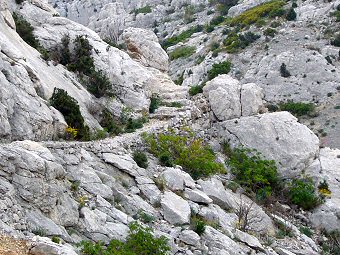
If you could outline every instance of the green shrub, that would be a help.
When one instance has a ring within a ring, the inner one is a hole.
[[[314,184],[311,178],[305,178],[303,179],[293,179],[289,186],[289,188],[288,192],[290,200],[293,204],[297,205],[305,210],[309,210],[314,208],[321,203],[320,198],[316,195]]]
[[[180,58],[185,58],[190,56],[195,53],[196,49],[196,47],[192,46],[182,46],[184,47],[179,47],[177,48],[169,54],[170,59],[173,60]]]
[[[147,168],[148,166],[148,159],[145,153],[141,151],[135,151],[133,154],[133,158],[135,162],[136,162],[139,167],[143,168]]]
[[[225,62],[217,63],[213,64],[212,68],[208,71],[208,79],[211,80],[216,77],[220,74],[227,74],[229,73],[231,69],[231,65],[232,65],[230,61],[223,61]]]
[[[170,250],[167,239],[163,236],[157,238],[153,236],[153,232],[150,228],[144,227],[137,223],[135,222],[129,224],[129,233],[125,242],[117,240],[111,240],[107,247],[104,246],[103,242],[93,243],[89,241],[81,241],[81,250],[82,254],[87,255],[166,255]]]
[[[312,103],[307,103],[288,101],[290,102],[279,104],[280,110],[283,111],[287,111],[298,117],[301,116],[306,115],[310,115],[314,113],[315,109],[315,105]]]
[[[123,125],[120,120],[117,119],[113,117],[112,113],[106,109],[105,108],[102,112],[100,117],[101,117],[100,125],[109,133],[115,135],[117,135],[123,132]]]
[[[197,26],[191,28],[185,31],[184,31],[180,34],[167,39],[162,42],[162,46],[165,50],[166,49],[171,46],[178,44],[180,42],[184,41],[189,38],[195,33],[199,32],[203,30],[203,28],[201,25],[197,25]]]
[[[228,157],[227,162],[231,169],[231,171],[235,176],[235,181],[241,185],[241,186],[246,187],[249,191],[253,191],[257,196],[257,198],[261,199],[269,197],[272,193],[278,183],[279,179],[276,166],[275,161],[271,160],[266,160],[262,158],[261,154],[254,150],[243,148],[237,148],[233,150],[227,144],[223,144],[224,152]]]
[[[227,38],[223,42],[228,53],[234,53],[238,51],[239,49],[243,49],[250,45],[250,44],[254,42],[262,36],[255,34],[251,32],[247,32],[242,34],[238,34],[234,31],[229,33]]]
[[[204,233],[206,226],[206,221],[200,217],[195,216],[191,218],[191,223],[194,233],[195,231],[198,235],[202,235]]]
[[[299,228],[300,232],[304,234],[309,237],[312,237],[313,234],[310,228],[302,226],[302,227]]]
[[[56,236],[54,236],[51,238],[52,242],[59,244],[60,242],[60,238]]]
[[[286,19],[289,21],[297,20],[296,19],[296,17],[297,15],[294,9],[295,8],[290,8],[287,13],[286,15]]]
[[[151,13],[152,11],[152,10],[151,6],[148,5],[137,9],[132,12],[136,14],[135,15],[142,13],[144,14]]]
[[[145,135],[145,140],[149,148],[151,153],[158,157],[161,162],[170,165],[174,164],[181,165],[185,171],[189,173],[195,179],[202,177],[225,172],[223,164],[216,162],[216,157],[213,151],[208,145],[204,144],[202,140],[198,138],[190,131],[186,131],[180,135],[176,135],[173,131],[169,131],[163,134],[153,134]]]
[[[266,36],[274,37],[277,32],[278,31],[272,28],[268,28],[262,33]]]
[[[62,113],[68,126],[69,126],[78,130],[77,134],[75,138],[83,140],[89,140],[90,136],[89,132],[89,128],[84,124],[84,120],[81,114],[78,103],[75,99],[68,95],[66,91],[62,89],[54,88],[52,96],[50,99],[50,104],[55,108]]]
[[[203,86],[199,85],[194,86],[190,87],[189,91],[189,95],[192,96],[197,95],[195,94],[203,93]]]
[[[145,118],[141,117],[136,119],[130,118],[128,119],[126,125],[125,124],[125,129],[124,131],[128,133],[131,133],[136,131],[136,129],[139,129],[143,127],[143,125],[147,120]]]
[[[274,0],[260,5],[252,8],[235,17],[231,20],[231,25],[233,26],[238,25],[244,27],[258,22],[262,19],[266,17],[272,17],[281,16],[285,13],[284,12],[282,8],[285,4],[285,1],[278,0]]]

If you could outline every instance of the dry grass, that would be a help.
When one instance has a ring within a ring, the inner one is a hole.
[[[17,240],[10,237],[2,236],[0,236],[0,255],[27,255],[28,253],[28,249],[27,242],[22,240]]]

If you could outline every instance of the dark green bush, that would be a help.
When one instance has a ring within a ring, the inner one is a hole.
[[[106,109],[104,109],[101,114],[101,118],[100,125],[109,133],[115,135],[117,135],[123,132],[123,125],[119,119],[113,117],[112,113],[110,112]]]
[[[192,96],[197,95],[195,94],[203,93],[203,86],[199,85],[194,86],[190,87],[189,91],[189,95]]]
[[[287,13],[286,15],[286,19],[289,21],[297,20],[296,19],[296,17],[297,15],[294,9],[295,8],[290,8]]]
[[[254,150],[243,148],[237,148],[233,150],[230,147],[226,142],[223,146],[224,152],[228,157],[227,163],[230,165],[231,171],[235,176],[235,181],[244,187],[248,188],[249,191],[253,191],[256,195],[258,199],[263,199],[269,197],[272,193],[278,183],[279,179],[276,166],[275,161],[271,160],[266,160],[262,158],[261,154]]]
[[[290,72],[288,71],[285,63],[282,63],[280,67],[280,73],[282,77],[286,78],[291,76]]]
[[[277,32],[275,29],[271,28],[268,28],[262,33],[266,36],[274,37]]]
[[[306,115],[310,115],[314,113],[315,109],[315,105],[312,103],[307,103],[288,101],[290,102],[279,104],[280,110],[283,111],[287,111],[298,117],[301,116]]]
[[[322,244],[322,249],[324,253],[322,254],[340,255],[340,232],[339,230],[335,230],[328,233],[324,233],[327,238]]]
[[[202,140],[198,138],[190,131],[185,131],[180,136],[170,131],[163,134],[149,134],[144,137],[147,144],[149,146],[150,152],[160,159],[161,162],[170,165],[174,164],[181,165],[185,171],[189,173],[194,179],[218,173],[225,172],[223,164],[216,162],[216,157],[214,153],[208,145],[204,144]]]
[[[158,95],[154,95],[149,99],[151,100],[149,108],[149,113],[154,113],[157,108],[158,110],[159,105],[160,107],[161,101]]]
[[[41,47],[38,40],[35,37],[33,33],[34,29],[29,22],[25,20],[23,16],[16,14],[14,11],[13,15],[12,15],[16,25],[16,30],[17,32],[24,41],[31,46],[36,49],[38,49]]]
[[[288,192],[290,200],[293,204],[297,205],[305,210],[309,210],[314,208],[321,203],[320,199],[316,193],[315,190],[314,184],[311,178],[305,178],[303,179],[293,179],[289,186],[289,190]]]
[[[141,151],[135,151],[133,154],[133,158],[135,162],[136,162],[139,167],[143,168],[147,168],[148,166],[148,159],[145,153]]]
[[[107,247],[102,243],[104,242],[93,243],[89,241],[81,241],[81,251],[83,255],[166,255],[170,250],[167,239],[163,236],[157,238],[153,236],[153,232],[150,228],[144,227],[137,223],[135,222],[129,224],[129,234],[125,242],[117,240],[112,240]]]
[[[89,140],[90,135],[89,132],[89,128],[84,124],[84,120],[81,114],[78,103],[75,99],[68,95],[66,91],[62,89],[54,88],[54,91],[50,100],[50,104],[55,108],[62,113],[68,126],[78,130],[78,132],[75,138],[83,140]]]
[[[204,233],[206,226],[206,222],[202,218],[195,216],[197,217],[192,217],[191,219],[191,223],[194,233],[195,231],[198,235],[202,235]]]
[[[127,121],[126,126],[125,124],[125,129],[124,131],[128,133],[131,133],[136,131],[136,129],[139,129],[143,127],[143,125],[146,121],[146,119],[144,118],[132,119],[134,118],[129,118]]]
[[[227,38],[225,39],[223,43],[225,46],[228,53],[234,53],[238,51],[239,49],[243,49],[245,48],[254,42],[261,37],[260,35],[252,33],[253,32],[247,32],[242,34],[238,34],[234,31],[229,33]]]
[[[231,65],[232,65],[230,61],[224,61],[224,62],[213,64],[212,68],[208,71],[208,79],[211,80],[216,77],[220,74],[227,74],[229,73],[231,69]]]
[[[340,47],[340,34],[337,34],[334,39],[335,40],[331,40],[331,43],[333,46]]]

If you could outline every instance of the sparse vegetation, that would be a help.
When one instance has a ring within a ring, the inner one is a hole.
[[[198,85],[190,87],[189,91],[189,95],[192,96],[196,95],[200,93],[203,93],[203,86],[201,85]]]
[[[132,12],[136,15],[141,13],[145,14],[153,12],[152,11],[152,10],[151,6],[147,5],[147,6],[142,7],[135,10]]]
[[[193,231],[195,231],[198,235],[202,235],[204,233],[206,226],[207,225],[205,220],[202,218],[198,216],[192,216],[191,219],[191,223]]]
[[[150,101],[149,112],[150,113],[154,113],[157,108],[158,110],[159,105],[160,107],[161,101],[158,95],[152,95],[152,97],[150,99],[151,103]]]
[[[208,79],[211,80],[216,77],[220,74],[227,74],[229,73],[231,69],[231,65],[232,65],[230,61],[224,61],[224,62],[213,64],[212,68],[208,71]]]
[[[227,38],[225,39],[223,43],[225,46],[227,52],[230,53],[234,53],[238,51],[239,49],[243,49],[245,48],[254,42],[262,36],[255,34],[251,32],[247,32],[242,34],[239,34],[234,31],[229,33]]]
[[[299,102],[287,101],[289,102],[279,104],[280,110],[283,111],[287,111],[298,117],[305,115],[311,115],[314,113],[315,109],[315,105],[312,103],[307,103]]]
[[[191,28],[187,30],[176,36],[171,37],[163,41],[162,46],[165,50],[166,49],[171,46],[178,44],[180,42],[184,41],[189,38],[195,33],[199,32],[203,30],[203,26],[198,25],[196,26]]]
[[[173,60],[180,58],[185,58],[190,56],[195,53],[196,49],[196,47],[192,46],[182,46],[184,47],[179,47],[177,48],[169,54],[170,59]]]
[[[203,140],[196,137],[191,130],[183,131],[181,135],[178,135],[170,130],[168,132],[161,134],[150,134],[144,136],[146,142],[149,147],[150,152],[156,156],[164,166],[171,166],[174,164],[181,165],[185,171],[189,173],[195,179],[206,176],[209,176],[213,174],[226,172],[222,163],[216,162],[216,157],[214,153],[208,145],[204,144]]]
[[[129,224],[129,234],[126,239],[126,243],[118,240],[111,240],[108,246],[105,246],[103,242],[93,243],[89,241],[81,241],[81,251],[83,255],[102,255],[106,254],[119,255],[165,255],[171,250],[168,244],[168,240],[163,236],[157,238],[153,236],[153,232],[150,228],[144,227],[136,222],[134,222]]]
[[[287,78],[291,76],[290,72],[288,71],[285,63],[282,63],[280,67],[280,73],[282,77]]]

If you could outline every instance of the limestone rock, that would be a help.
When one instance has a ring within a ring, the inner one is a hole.
[[[319,139],[305,126],[297,122],[297,119],[287,112],[278,112],[265,114],[252,117],[244,117],[237,120],[231,120],[216,124],[219,129],[218,133],[221,140],[226,140],[231,139],[231,144],[237,146],[242,145],[248,148],[255,149],[263,154],[266,159],[271,159],[275,160],[280,174],[285,177],[291,177],[299,175],[301,171],[310,165],[319,152]]]
[[[162,209],[163,209],[164,218],[171,224],[188,224],[190,221],[190,216],[191,214],[190,207],[187,201],[182,198],[174,193],[168,191],[166,192],[165,192],[161,200]]]
[[[180,236],[180,240],[187,244],[194,246],[196,246],[198,245],[200,240],[200,236],[195,232],[191,230],[186,230],[182,231]]]
[[[234,233],[235,237],[235,238],[244,243],[250,247],[254,249],[260,250],[264,250],[263,246],[261,244],[257,238],[253,236],[241,231],[237,229],[236,229]]]
[[[196,189],[192,190],[193,189],[186,188],[184,191],[183,196],[188,199],[194,202],[206,204],[209,204],[213,202],[214,201],[210,198],[203,192]]]
[[[138,28],[133,28],[131,27],[124,30],[123,35],[129,54],[135,59],[141,62],[144,66],[148,67],[152,67],[164,72],[168,71],[168,56],[166,52],[162,49],[158,41],[157,37],[152,31],[144,29]]]
[[[163,179],[168,187],[172,190],[174,191],[179,190],[184,190],[185,187],[195,187],[195,183],[191,176],[187,173],[177,168],[167,168],[161,175],[159,178]]]

